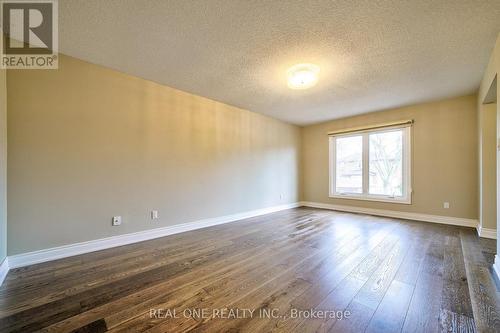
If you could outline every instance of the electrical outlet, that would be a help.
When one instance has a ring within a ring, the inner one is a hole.
[[[449,202],[444,202],[443,204],[443,208],[448,209],[450,208],[450,206]]]
[[[280,194],[280,200],[283,200],[284,196],[284,194]]]
[[[154,220],[159,219],[159,214],[158,210],[152,210],[151,213],[151,219]]]
[[[112,226],[117,226],[121,225],[122,221],[122,217],[120,216],[114,216],[112,219]]]

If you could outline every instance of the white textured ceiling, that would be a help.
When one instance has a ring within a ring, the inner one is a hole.
[[[280,1],[247,0],[61,0],[59,6],[60,52],[88,61],[179,89],[297,124],[307,124],[362,113],[476,92],[500,28],[500,0],[492,0],[337,1],[327,0]],[[290,90],[286,83],[286,68],[301,62],[316,63],[321,69],[319,84],[309,90]]]

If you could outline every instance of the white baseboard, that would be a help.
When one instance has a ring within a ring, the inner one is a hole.
[[[6,257],[0,265],[0,286],[1,286],[7,275],[9,270],[9,264],[8,257]]]
[[[478,225],[477,228],[477,232],[479,237],[493,239],[497,239],[497,230],[495,229],[484,228],[480,225]]]
[[[421,221],[445,224],[477,228],[478,224],[478,220],[445,216],[425,214],[405,212],[379,209],[365,208],[343,205],[328,204],[313,202],[301,202],[302,206],[327,209],[347,212],[364,214],[396,218]]]
[[[224,216],[200,220],[166,227],[158,228],[132,233],[67,245],[26,253],[19,254],[8,257],[10,269],[58,259],[105,249],[129,244],[180,233],[245,219],[292,208],[299,207],[299,203],[288,204],[260,209]]]
[[[494,271],[496,274],[497,279],[500,280],[500,258],[498,254],[496,255],[495,256],[495,260],[493,266]]]
[[[447,224],[470,227],[478,227],[478,221],[471,219],[403,212],[398,211],[364,208],[349,206],[328,204],[312,202],[302,202],[270,207],[241,213],[206,219],[161,228],[157,228],[133,233],[61,246],[32,252],[19,254],[11,256],[5,259],[0,268],[0,285],[10,269],[72,256],[143,241],[189,231],[241,220],[244,219],[302,206],[335,210],[349,212],[405,219],[431,222]],[[495,269],[500,272],[500,263]],[[491,231],[486,231],[486,234],[491,235]]]

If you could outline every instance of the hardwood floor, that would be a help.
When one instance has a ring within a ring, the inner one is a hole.
[[[0,332],[7,332],[147,332],[234,332],[238,331],[263,332],[500,332],[499,307],[499,293],[490,269],[492,257],[495,252],[495,241],[479,239],[473,229],[305,208],[297,208],[228,224],[12,270],[0,290]]]

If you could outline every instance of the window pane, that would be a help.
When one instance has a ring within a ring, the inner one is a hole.
[[[402,157],[403,153],[403,130],[369,134],[369,194],[394,196],[400,198],[403,194],[403,169],[402,167],[403,161]]]
[[[363,183],[362,168],[362,136],[354,136],[352,137],[336,138],[336,187],[335,191],[338,193],[357,193],[361,194],[363,191],[362,181]]]

